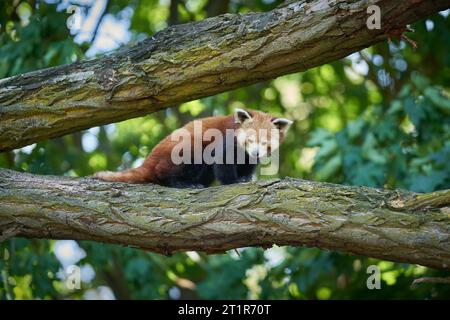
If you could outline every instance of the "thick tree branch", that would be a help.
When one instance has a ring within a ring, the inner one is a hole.
[[[34,238],[63,239],[84,239],[132,246],[167,254],[177,251],[196,250],[212,253],[245,246],[256,246],[269,247],[273,244],[316,247],[347,252],[394,261],[415,263],[436,268],[450,269],[450,190],[441,191],[425,194],[358,187],[343,186],[292,179],[265,181],[204,189],[174,189],[151,185],[132,185],[121,183],[107,183],[89,179],[29,175],[8,170],[0,170],[0,237],[20,236]]]
[[[215,94],[286,74],[305,70],[346,56],[385,39],[385,31],[411,23],[449,7],[450,0],[334,0],[296,1],[267,13],[251,13],[240,15],[226,14],[199,22],[175,26],[166,29],[131,49],[125,49],[99,59],[33,72],[0,81],[0,151],[9,150],[39,141],[95,126],[139,116],[179,103]],[[367,30],[366,23],[368,16],[366,10],[369,4],[376,4],[381,8],[382,30]]]

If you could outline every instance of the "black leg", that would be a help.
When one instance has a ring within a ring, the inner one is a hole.
[[[180,180],[176,178],[172,178],[172,179],[167,180],[163,185],[174,188],[193,188],[197,189],[201,188],[205,188],[206,186],[200,183],[195,183],[191,181],[188,181]]]
[[[242,176],[238,178],[238,181],[241,182],[247,182],[252,181],[252,179],[253,175],[248,175],[246,176]]]
[[[238,181],[236,167],[236,165],[232,164],[215,164],[214,167],[214,173],[217,180],[222,184],[227,185],[225,184],[230,184],[237,183]]]
[[[256,165],[254,164],[243,164],[237,166],[237,175],[239,182],[247,182],[251,181],[255,173],[256,169]]]

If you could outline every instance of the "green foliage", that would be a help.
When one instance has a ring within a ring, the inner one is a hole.
[[[81,176],[105,169],[114,170],[127,168],[139,163],[164,136],[194,118],[231,112],[236,107],[254,108],[293,119],[295,123],[282,147],[280,177],[289,176],[344,184],[407,189],[421,192],[450,188],[450,93],[449,18],[437,14],[428,20],[434,29],[427,30],[425,21],[414,24],[415,33],[410,36],[420,44],[416,52],[403,43],[381,43],[351,57],[307,71],[191,102],[147,116],[66,136],[0,155],[0,166],[34,173]],[[285,247],[266,250],[255,248],[241,249],[239,257],[234,251],[210,256],[193,252],[176,254],[168,257],[135,249],[84,241],[78,243],[87,255],[76,264],[92,266],[96,274],[92,281],[83,282],[81,291],[65,290],[59,272],[62,267],[55,255],[55,241],[12,239],[0,244],[0,299],[61,298],[81,299],[88,292],[101,286],[109,286],[117,298],[161,299],[170,298],[340,299],[359,298],[450,298],[449,285],[425,284],[411,287],[412,280],[421,276],[447,276],[444,272],[417,266],[389,262],[314,249]],[[83,57],[90,44],[82,45],[76,44],[66,27],[67,13],[42,0],[38,8],[34,8],[25,1],[2,1],[0,5],[0,78],[46,67],[68,63]],[[129,26],[135,39],[143,34],[148,36],[174,22],[182,23],[206,18],[210,11],[206,0],[177,1],[177,17],[170,12],[170,1],[142,0],[109,0],[106,13],[117,17],[127,7],[134,9]],[[281,1],[229,1],[228,12],[266,11],[278,5]],[[367,290],[367,266],[377,264],[382,271],[382,290]]]
[[[309,146],[320,148],[316,155],[315,170],[315,177],[319,179],[354,185],[364,185],[374,187],[403,188],[420,192],[428,192],[439,189],[447,189],[450,185],[450,172],[446,162],[450,157],[449,148],[450,117],[444,109],[440,108],[435,101],[442,99],[442,89],[432,86],[428,86],[423,89],[406,84],[403,88],[398,97],[393,100],[385,111],[381,105],[375,105],[368,107],[360,117],[348,123],[346,127],[334,134],[329,131],[320,128],[312,132]],[[424,90],[435,93],[435,99],[425,93]]]
[[[66,26],[68,15],[63,12],[56,12],[56,5],[49,4],[42,2],[37,9],[32,7],[26,2],[21,2],[13,12],[13,6],[10,1],[5,1],[0,4],[0,12],[4,12],[1,18],[0,49],[0,78],[15,74],[19,74],[34,70],[73,62],[83,56],[83,49],[76,45],[73,41]]]
[[[0,285],[0,297],[5,298],[28,299],[37,298],[45,299],[59,297],[53,283],[58,280],[56,276],[60,265],[51,249],[51,241],[28,240],[19,238],[6,241],[0,244],[1,257],[0,262],[1,277],[2,285]]]

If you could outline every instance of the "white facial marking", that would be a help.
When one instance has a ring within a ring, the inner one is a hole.
[[[239,145],[243,147],[245,146],[246,142],[247,135],[246,134],[244,130],[239,130],[237,136],[237,140]]]
[[[268,147],[267,143],[259,142],[261,143],[255,142],[251,142],[247,141],[246,146],[246,150],[249,155],[254,158],[261,158],[265,157],[268,153]]]
[[[257,158],[259,150],[258,145],[258,144],[254,142],[252,143],[247,143],[247,147],[246,149],[248,154],[252,157]]]
[[[272,121],[272,123],[277,124],[287,125],[291,125],[293,122],[294,121],[284,118],[277,118]]]

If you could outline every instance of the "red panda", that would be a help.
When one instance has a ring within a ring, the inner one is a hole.
[[[198,188],[209,187],[216,179],[222,184],[230,184],[252,180],[258,161],[276,151],[283,140],[292,121],[284,118],[276,118],[266,113],[254,110],[235,109],[234,114],[226,116],[217,116],[195,120],[176,130],[157,144],[140,167],[121,172],[104,171],[95,173],[94,177],[105,181],[112,181],[134,183],[153,183],[169,187],[186,188]],[[212,162],[203,157],[203,153],[209,150],[213,158]],[[179,137],[186,137],[186,133],[188,137],[180,144]],[[185,161],[179,162],[181,156]],[[174,162],[175,156],[179,158]]]

